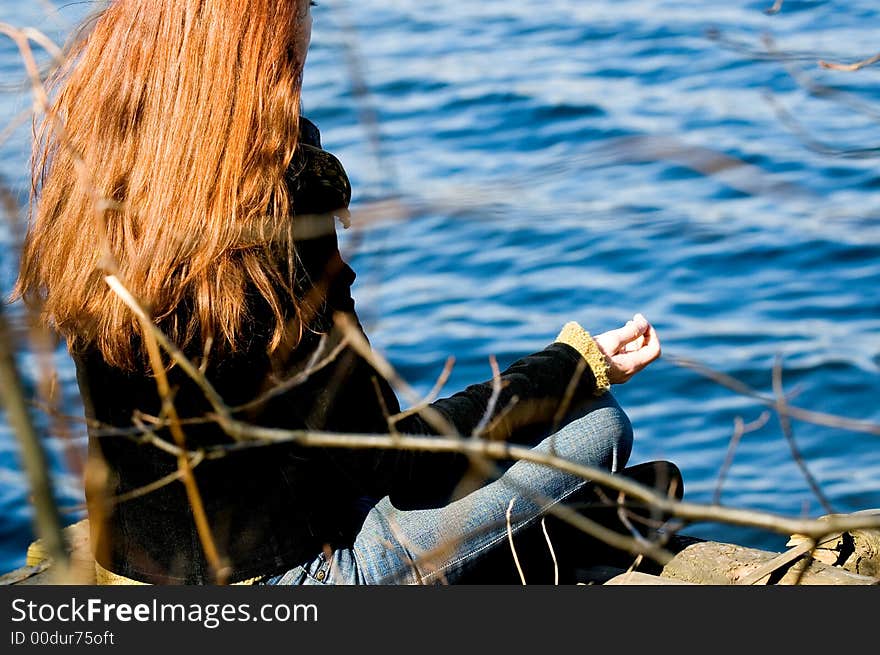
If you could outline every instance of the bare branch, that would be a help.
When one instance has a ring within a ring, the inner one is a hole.
[[[782,553],[766,562],[738,580],[736,584],[743,585],[753,585],[758,583],[771,576],[774,572],[787,565],[795,561],[815,548],[815,543],[811,541],[806,541]],[[798,578],[798,584],[803,573]],[[807,567],[804,567],[802,571],[806,571]]]
[[[777,402],[775,398],[766,396],[731,376],[715,370],[697,361],[672,355],[664,355],[664,359],[668,360],[675,365],[690,369],[737,393],[754,399],[763,404],[776,410]],[[846,417],[808,410],[786,403],[784,410],[786,415],[805,422],[857,432],[862,432],[880,436],[880,425],[867,421],[857,420]]]
[[[113,497],[110,497],[103,501],[111,505],[117,505],[138,498],[145,496],[173,483],[177,481],[183,481],[186,472],[182,469],[178,468],[175,472],[162,477],[154,482]],[[193,457],[189,459],[189,470],[192,471],[205,459],[204,453],[197,452]]]
[[[365,360],[384,378],[406,397],[407,401],[417,406],[421,400],[411,386],[402,379],[384,357],[372,350],[363,334],[348,314],[338,312],[334,314],[334,324],[340,328],[354,350],[359,355]],[[441,434],[457,435],[459,431],[445,417],[429,405],[420,407],[418,412],[431,427]]]
[[[636,542],[644,546],[650,546],[651,542],[644,537],[633,525],[629,518],[629,514],[624,503],[625,494],[619,492],[617,500],[617,515],[619,519],[624,526],[630,533]]]
[[[205,374],[209,365],[210,352],[213,345],[213,336],[208,334],[203,345],[203,352],[201,361],[198,368],[199,372],[203,375]]]
[[[506,511],[506,518],[507,534],[511,551],[522,585],[526,586],[526,581],[518,556],[514,543],[511,522],[512,509],[515,501],[515,496],[510,501]]]
[[[720,504],[722,488],[728,471],[732,464],[735,452],[742,437],[747,433],[758,430],[766,424],[770,417],[770,412],[764,411],[756,420],[745,425],[741,417],[735,417],[734,431],[730,441],[724,463],[720,469],[715,491],[713,495],[713,504]]]
[[[9,423],[20,444],[22,460],[30,483],[35,513],[35,531],[43,542],[58,571],[60,582],[67,581],[70,574],[69,556],[66,549],[59,511],[52,490],[45,453],[28,411],[28,405],[14,357],[14,350],[1,302],[0,305],[0,397]]]
[[[814,540],[809,540],[805,543],[811,544],[809,551],[806,555],[806,559],[809,561],[813,559],[819,544]],[[801,583],[809,568],[809,566],[804,566],[798,571],[798,575],[793,583],[794,586],[799,586]]]
[[[507,405],[498,412],[489,425],[487,429],[489,433],[493,432],[497,425],[506,418],[506,416],[519,404],[519,397],[515,395],[510,398]]]
[[[455,361],[455,357],[451,356],[447,358],[443,369],[430,392],[418,403],[412,407],[398,413],[390,417],[392,422],[396,423],[401,420],[410,416],[420,413],[422,409],[436,400],[449,378],[453,369]]]
[[[197,484],[194,476],[189,458],[181,454],[177,459],[180,475],[185,487],[203,550],[215,577],[220,584],[224,584],[221,561]],[[179,421],[172,397],[172,393],[167,378],[164,363],[155,337],[143,324],[148,322],[152,324],[146,317],[139,317],[141,320],[144,338],[157,387],[162,403],[162,413],[169,419],[169,429],[179,449],[186,449],[186,439]]]
[[[382,414],[385,419],[391,435],[395,437],[399,435],[393,420],[389,412],[389,410],[377,378],[374,375],[371,380]]]
[[[503,386],[499,367],[496,359],[494,355],[490,355],[489,360],[493,375],[492,380],[492,392],[483,415],[471,434],[471,438],[478,438],[482,436],[486,428],[493,416]]]
[[[847,149],[834,147],[812,136],[804,126],[771,94],[765,93],[764,98],[771,105],[780,121],[811,150],[819,154],[826,156],[850,159],[871,159],[880,156],[880,147],[875,146],[851,148]]]
[[[792,456],[807,482],[826,512],[833,514],[833,510],[828,499],[822,491],[817,481],[811,473],[795,442],[791,423],[786,411],[786,402],[782,382],[782,361],[781,356],[777,356],[773,369],[773,387],[776,400],[777,413],[783,434],[789,446]]]
[[[818,64],[822,67],[828,69],[847,72],[852,72],[857,71],[874,64],[880,62],[880,53],[866,59],[849,64],[845,64],[825,61],[826,60],[819,60]]]
[[[561,422],[565,417],[568,412],[576,390],[587,365],[586,358],[579,358],[574,372],[567,386],[561,402],[554,417],[552,426],[551,433],[556,432]]]
[[[548,533],[546,525],[546,517],[542,517],[541,522],[542,531],[552,559],[554,567],[554,585],[559,585],[559,568],[557,559],[552,542]]]
[[[151,320],[141,305],[130,293],[116,275],[108,275],[103,279],[137,317],[140,321],[145,334],[145,339],[148,334],[167,352],[172,359],[200,388],[216,413],[218,421],[221,425],[231,423],[230,411],[218,393],[207,379],[189,359],[177,348]]]
[[[144,340],[162,404],[162,413],[169,419],[169,429],[176,444],[182,450],[186,450],[186,439],[177,415],[160,350],[158,333],[165,342],[170,345],[169,341],[153,323],[151,319],[115,275],[104,277],[108,285],[134,312],[139,320],[144,336]],[[178,466],[193,513],[193,517],[205,556],[217,582],[223,585],[227,572],[222,563],[195,478],[193,474],[190,459],[181,453],[177,458]],[[187,363],[204,383],[209,386],[206,378],[184,357]]]
[[[102,197],[91,182],[91,171],[79,153],[72,147],[63,121],[59,115],[55,112],[43,83],[42,77],[31,49],[29,39],[33,38],[34,30],[21,30],[5,23],[0,23],[0,34],[5,34],[15,42],[19,50],[30,81],[35,104],[35,111],[42,111],[50,123],[60,142],[69,152],[74,169],[84,188],[90,191],[95,220],[100,229],[97,230],[100,251],[103,257],[103,266],[110,271],[116,271],[116,266],[109,244],[104,217],[106,210],[118,208],[118,203],[110,199]],[[47,39],[41,38],[41,43]]]
[[[774,4],[769,8],[764,10],[765,15],[773,15],[777,14],[781,11],[784,1],[785,0],[775,0]]]
[[[459,452],[472,457],[498,459],[519,459],[547,465],[594,481],[652,505],[659,511],[686,521],[715,521],[764,529],[782,534],[800,533],[809,536],[820,537],[835,531],[880,526],[880,517],[848,517],[819,522],[793,519],[765,512],[679,502],[657,494],[653,490],[598,468],[573,463],[561,458],[534,452],[529,448],[481,440],[463,440],[460,436],[442,437],[371,435],[358,435],[312,432],[304,430],[284,430],[249,425],[230,419],[221,412],[226,407],[216,395],[212,406],[221,409],[215,418],[224,432],[234,439],[268,442],[292,441],[308,446],[354,448],[386,448],[432,452]],[[604,528],[563,506],[554,506],[555,515],[564,516],[577,527],[590,530],[611,545],[638,554],[644,551],[638,543]],[[411,390],[396,374],[385,360],[373,354],[368,345],[361,343],[360,347],[380,374],[387,372],[401,388]],[[207,381],[201,381],[197,370],[170,343],[171,355],[205,390],[214,391]],[[775,400],[766,398],[737,381],[733,381],[749,395],[775,404]],[[667,552],[655,548],[646,554],[662,561],[671,557]],[[791,415],[796,415],[795,408],[789,406],[784,410]],[[812,414],[799,409],[800,415]],[[161,332],[154,325],[149,329]],[[350,331],[359,334],[357,329]]]
[[[28,122],[32,115],[32,109],[25,109],[20,112],[9,121],[2,131],[0,131],[0,146],[4,143],[14,134],[17,129]]]
[[[304,370],[268,390],[255,399],[245,404],[230,408],[230,412],[237,413],[252,410],[304,383],[313,375],[335,361],[348,344],[347,340],[343,338],[328,355],[319,361],[315,361],[316,357],[320,355],[321,350],[320,345]],[[322,336],[322,345],[326,337]]]
[[[386,156],[383,137],[378,116],[362,64],[364,59],[357,50],[357,32],[343,3],[333,0],[333,15],[339,27],[338,34],[341,38],[341,50],[345,58],[349,77],[353,86],[353,96],[358,106],[360,123],[364,127],[376,166],[377,183],[392,193],[396,193],[398,185],[398,175],[391,157]]]

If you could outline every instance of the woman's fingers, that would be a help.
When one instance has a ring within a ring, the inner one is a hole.
[[[626,382],[634,375],[659,357],[661,353],[660,341],[654,328],[638,313],[633,321],[627,323],[624,327],[600,335],[595,339],[606,356],[610,365],[609,378],[611,382],[617,384]]]
[[[642,367],[646,366],[658,358],[661,352],[659,339],[653,326],[649,325],[648,328],[640,340],[641,342],[638,347],[628,351],[637,356],[637,361],[643,362]]]
[[[595,340],[600,347],[607,356],[613,355],[626,348],[627,345],[641,338],[650,326],[646,319],[640,314],[636,314],[633,320],[627,322],[623,327],[603,333],[597,336]]]

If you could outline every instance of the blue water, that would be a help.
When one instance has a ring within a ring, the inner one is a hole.
[[[325,0],[318,8],[305,83],[305,111],[322,129],[325,146],[342,158],[354,185],[355,228],[343,235],[342,248],[359,275],[354,289],[359,312],[373,342],[420,391],[428,391],[449,354],[457,359],[447,392],[490,377],[488,356],[495,353],[502,365],[548,344],[563,323],[574,318],[595,332],[615,327],[640,310],[656,324],[666,356],[615,392],[634,421],[636,440],[632,461],[671,458],[683,471],[688,499],[710,503],[737,417],[751,423],[764,407],[672,362],[673,356],[692,358],[770,395],[773,360],[781,355],[785,388],[799,407],[880,423],[880,176],[875,148],[880,147],[880,66],[853,73],[822,70],[817,59],[853,61],[874,54],[880,9],[869,0],[786,2],[778,16],[762,13],[773,3],[652,0],[436,1]],[[744,435],[724,486],[722,504],[799,516],[825,513],[795,463],[775,416],[762,429]],[[837,512],[880,507],[880,437],[795,421],[794,436],[808,467]],[[31,534],[25,483],[8,429],[0,428],[0,569],[20,565]],[[60,39],[88,7],[75,3],[47,16],[49,4],[0,0],[0,21],[39,26]],[[75,456],[84,446],[81,427],[73,423],[71,440],[50,440],[59,496],[67,508],[82,501]],[[15,85],[24,78],[12,42],[0,38],[0,130],[30,101]],[[0,174],[25,200],[28,130],[22,127],[0,146]],[[780,535],[699,523],[689,533],[775,550],[785,543]],[[61,349],[54,359],[66,413],[80,414],[72,367]],[[0,281],[5,292],[14,280],[15,255],[5,226],[0,251]],[[40,359],[24,352],[20,361],[28,380],[37,380]],[[356,93],[358,75],[366,81],[370,94]]]

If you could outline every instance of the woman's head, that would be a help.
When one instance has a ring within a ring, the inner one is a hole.
[[[136,321],[103,280],[107,268],[115,268],[123,282],[181,346],[211,336],[217,346],[235,348],[247,312],[246,293],[253,290],[270,305],[278,323],[271,343],[278,344],[294,303],[288,258],[274,244],[241,235],[274,234],[289,229],[291,208],[285,177],[297,144],[302,69],[311,28],[308,0],[115,0],[93,22],[90,28],[71,48],[66,65],[50,83],[54,113],[42,122],[35,147],[32,220],[22,258],[18,291],[74,344],[96,344],[112,364],[131,364]]]

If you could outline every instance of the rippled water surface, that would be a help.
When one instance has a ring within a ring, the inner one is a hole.
[[[495,354],[503,364],[546,345],[566,320],[579,320],[591,331],[609,330],[640,310],[657,325],[666,356],[616,392],[635,424],[634,461],[666,457],[681,466],[690,500],[711,502],[736,420],[756,421],[764,406],[675,363],[674,357],[693,359],[772,396],[771,371],[778,356],[789,401],[804,408],[880,423],[880,206],[876,148],[880,148],[880,67],[849,74],[819,68],[817,59],[852,61],[874,53],[879,12],[875,2],[786,2],[775,17],[762,12],[774,3],[616,0],[483,0],[477,3],[423,0],[328,2],[316,8],[313,42],[305,79],[304,110],[322,128],[324,144],[344,162],[355,187],[355,228],[343,235],[343,248],[359,276],[354,295],[372,341],[420,391],[430,389],[448,354],[457,358],[448,392],[489,377],[488,355]],[[824,513],[793,457],[774,416],[764,426],[743,436],[720,497],[724,504],[794,515]],[[837,512],[880,507],[880,437],[796,421],[792,431],[806,463]],[[0,569],[20,565],[31,534],[25,483],[8,428],[0,427]],[[77,2],[47,16],[45,3],[0,0],[0,21],[40,27],[60,39],[87,8]],[[29,106],[22,68],[12,41],[0,39],[0,131]],[[58,491],[66,507],[82,501],[74,457],[85,444],[77,427],[70,448],[51,442]],[[26,204],[27,127],[0,143],[0,174]],[[697,523],[692,534],[774,549],[785,544],[781,536]],[[62,350],[55,358],[68,413],[80,414],[73,370]],[[16,258],[8,228],[0,230],[0,279],[4,293],[13,283]],[[19,361],[28,379],[36,381],[40,360],[24,353]]]

